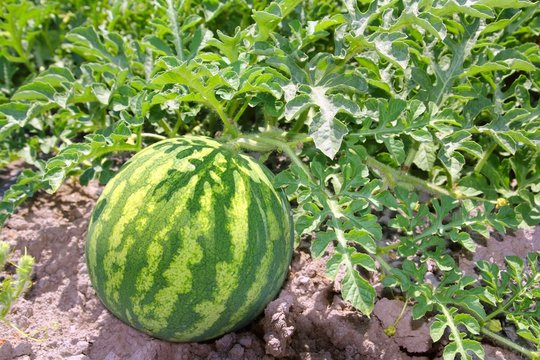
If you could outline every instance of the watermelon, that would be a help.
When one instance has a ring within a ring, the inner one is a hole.
[[[182,342],[207,340],[240,328],[251,322],[277,294],[287,273],[293,250],[293,234],[290,208],[283,193],[274,189],[270,171],[261,164],[229,147],[209,138],[197,136],[187,136],[158,142],[133,156],[106,186],[93,211],[87,233],[86,260],[91,282],[103,304],[116,316],[133,327],[161,339]]]

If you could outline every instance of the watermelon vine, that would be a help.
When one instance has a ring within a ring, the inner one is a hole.
[[[474,276],[461,271],[455,255],[475,252],[478,238],[488,238],[494,233],[540,224],[539,135],[540,131],[539,4],[528,0],[430,1],[391,0],[364,2],[353,0],[205,1],[164,0],[117,4],[87,2],[67,5],[55,0],[44,6],[25,0],[10,0],[0,3],[0,165],[21,158],[27,165],[0,201],[0,223],[4,224],[22,202],[43,190],[53,194],[69,176],[78,176],[82,185],[96,179],[105,184],[115,175],[125,154],[138,153],[158,141],[188,134],[212,137],[238,151],[257,154],[261,161],[285,154],[273,185],[284,190],[293,206],[295,235],[310,242],[312,257],[328,256],[327,274],[334,279],[339,272],[341,295],[363,314],[370,315],[376,302],[375,278],[411,304],[414,319],[430,318],[432,340],[446,339],[444,359],[484,357],[481,339],[500,343],[530,358],[540,358],[540,315],[536,304],[540,296],[540,267],[538,250],[523,258],[508,256],[504,265],[479,260]],[[510,342],[501,324],[513,329],[520,340]]]

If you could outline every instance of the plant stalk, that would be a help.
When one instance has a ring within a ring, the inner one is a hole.
[[[149,133],[141,133],[141,137],[151,138],[159,140],[164,140],[168,138],[157,134]]]
[[[481,328],[481,333],[486,336],[504,346],[511,349],[516,351],[532,359],[540,359],[540,352],[531,351],[519,345],[514,342],[499,335],[491,331],[484,327]]]
[[[175,136],[173,132],[173,131],[169,125],[164,119],[160,119],[159,122],[159,123],[163,129],[164,129],[167,134],[168,138],[171,138]]]
[[[490,145],[483,154],[481,159],[480,160],[476,165],[473,172],[479,174],[487,161],[492,152],[496,149],[497,145],[494,141],[493,143],[490,144]]]
[[[399,183],[410,185],[417,189],[426,191],[432,194],[441,196],[444,195],[460,199],[464,197],[454,193],[444,188],[416,177],[395,169],[387,165],[380,162],[374,158],[368,155],[366,158],[366,165],[372,169],[380,173],[380,175],[388,181],[392,187],[396,186]]]

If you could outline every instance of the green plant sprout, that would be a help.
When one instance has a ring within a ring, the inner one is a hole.
[[[24,253],[19,259],[17,264],[13,264],[16,269],[14,276],[4,275],[0,284],[0,321],[9,323],[5,318],[16,301],[31,285],[31,275],[34,262],[34,258]],[[4,241],[0,241],[0,269],[4,269],[9,260],[10,254],[10,247],[8,243]]]

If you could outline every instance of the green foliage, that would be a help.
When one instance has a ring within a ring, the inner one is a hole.
[[[539,4],[524,0],[458,2],[453,0],[429,1],[390,0],[366,2],[354,1],[179,0],[94,2],[86,1],[36,3],[14,0],[1,3],[0,23],[0,166],[21,157],[28,165],[0,202],[0,222],[4,222],[22,201],[41,190],[55,192],[67,176],[78,175],[82,183],[98,178],[104,184],[117,168],[112,153],[123,151],[135,152],[158,139],[190,133],[216,136],[236,147],[260,152],[265,159],[273,150],[283,151],[293,162],[276,177],[294,205],[296,234],[310,239],[313,257],[328,255],[327,272],[332,277],[342,271],[341,295],[363,313],[370,314],[376,297],[369,274],[382,271],[385,285],[414,299],[413,317],[434,316],[432,331],[433,340],[448,337],[444,358],[483,356],[480,335],[513,347],[501,334],[501,323],[513,327],[522,340],[514,349],[530,357],[538,356],[539,312],[535,304],[539,297],[538,256],[532,253],[526,260],[509,257],[505,268],[481,260],[476,276],[462,274],[455,253],[475,252],[478,237],[489,238],[489,234],[540,223],[540,95]]]

